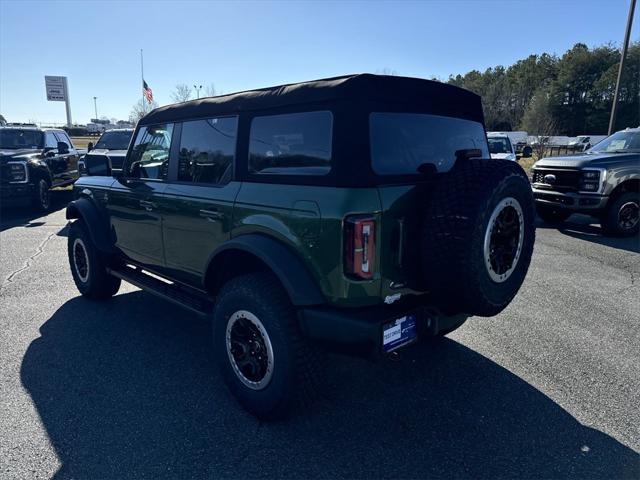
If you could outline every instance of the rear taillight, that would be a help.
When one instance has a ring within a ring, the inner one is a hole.
[[[373,217],[369,216],[354,215],[346,218],[344,224],[344,270],[346,275],[352,277],[359,279],[368,279],[372,278],[374,270],[375,238],[375,221]]]

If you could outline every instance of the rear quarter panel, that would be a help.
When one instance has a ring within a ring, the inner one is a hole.
[[[379,225],[380,215],[380,200],[376,188],[346,188],[254,183],[244,182],[241,188],[234,207],[232,237],[250,233],[267,235],[284,243],[301,258],[329,303],[342,306],[362,306],[380,303],[381,270],[377,269],[373,279],[366,281],[353,281],[343,274],[343,238],[342,227],[344,216],[351,214],[373,214]],[[380,265],[380,249],[376,249],[376,265]],[[380,230],[376,231],[376,241],[379,246]]]

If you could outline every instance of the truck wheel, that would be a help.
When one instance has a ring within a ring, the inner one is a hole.
[[[432,295],[434,301],[447,314],[463,313],[482,316],[493,316],[503,310],[513,299],[523,282],[529,267],[535,238],[534,205],[530,184],[522,168],[515,162],[500,160],[472,159],[458,162],[450,172],[436,179],[422,232],[422,274],[425,287]]]
[[[627,192],[618,196],[614,200],[609,202],[601,222],[601,226],[606,233],[610,235],[627,236],[638,234],[640,222],[640,193],[636,192]]]
[[[75,284],[82,295],[91,299],[100,300],[109,298],[116,294],[120,287],[121,280],[107,273],[108,257],[94,246],[83,222],[79,220],[72,223],[69,231],[68,242],[68,255],[70,267]]]
[[[529,146],[524,146],[522,152],[523,157],[528,158],[530,158],[532,155],[532,148]]]
[[[547,206],[540,205],[536,205],[536,211],[538,215],[544,222],[552,224],[556,224],[561,223],[565,221],[570,217],[571,213],[560,209]]]
[[[310,402],[321,382],[324,370],[322,353],[304,340],[298,328],[296,312],[289,299],[276,277],[269,273],[256,273],[236,277],[223,286],[218,296],[213,317],[213,340],[216,359],[226,383],[241,405],[249,412],[261,419],[275,419],[285,417],[297,404]]]
[[[35,180],[35,187],[32,196],[32,205],[35,210],[39,212],[47,212],[50,208],[51,203],[50,188],[49,182],[44,178],[40,178]]]

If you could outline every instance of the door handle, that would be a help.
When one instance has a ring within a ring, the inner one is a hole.
[[[223,218],[223,214],[216,209],[201,209],[198,214],[202,217],[206,218],[207,220],[214,221],[219,220]]]
[[[152,202],[143,200],[142,199],[139,203],[141,207],[143,207],[148,211],[152,211],[155,207],[156,209],[156,204]]]

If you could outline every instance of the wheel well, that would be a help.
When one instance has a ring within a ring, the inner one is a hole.
[[[631,179],[623,182],[617,186],[615,188],[612,192],[610,196],[610,201],[616,199],[620,195],[627,192],[640,192],[640,179]]]
[[[231,249],[223,252],[214,259],[209,266],[205,275],[205,280],[204,284],[207,291],[215,296],[223,285],[234,277],[251,273],[269,271],[271,270],[265,263],[252,253],[237,249]]]

